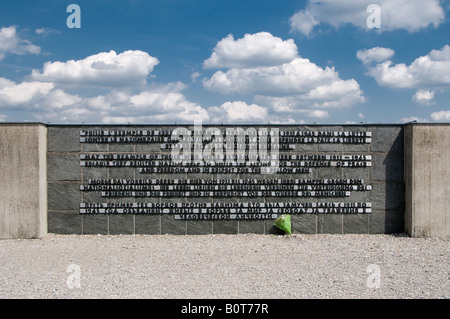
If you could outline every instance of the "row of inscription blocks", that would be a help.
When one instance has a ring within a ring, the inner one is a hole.
[[[359,144],[297,144],[298,149],[295,151],[336,151],[365,152],[369,151],[374,152],[385,152],[391,150],[398,152],[403,152],[403,141],[396,141],[399,134],[403,135],[403,130],[402,126],[395,125],[357,126],[321,126],[288,126],[280,127],[280,130],[323,131],[331,131],[335,132],[344,131],[362,131],[371,132],[371,143]],[[135,150],[134,145],[121,143],[113,144],[92,144],[80,143],[80,132],[87,129],[92,130],[98,129],[103,130],[142,130],[149,127],[133,126],[109,126],[105,127],[101,126],[97,127],[83,126],[50,126],[48,129],[48,151],[51,152],[103,152],[108,151],[112,152],[119,151],[152,151],[157,152],[161,151],[160,144],[156,143],[152,144],[147,144],[137,143]],[[172,130],[178,126],[160,126],[160,130]],[[247,126],[241,126],[245,129]],[[259,127],[255,126],[256,130]]]
[[[269,233],[273,221],[177,221],[171,216],[148,216],[140,215],[114,216],[83,216],[79,215],[79,202],[108,202],[95,192],[82,194],[79,185],[91,178],[138,178],[148,176],[139,174],[135,168],[80,168],[80,155],[86,152],[115,153],[130,152],[161,152],[158,144],[83,144],[79,142],[80,131],[84,129],[96,129],[96,127],[64,126],[49,126],[48,131],[48,186],[49,208],[49,232],[62,233],[94,233],[109,234],[122,233],[133,234],[144,233],[151,234],[178,233],[182,234],[209,233],[243,233],[247,232],[262,233]],[[372,167],[347,169],[337,168],[313,169],[313,173],[296,176],[300,178],[364,178],[366,185],[372,185],[372,192],[355,192],[353,197],[345,201],[358,202],[371,202],[374,210],[371,215],[293,215],[293,228],[302,233],[346,233],[350,232],[361,233],[379,233],[402,232],[404,186],[403,181],[403,130],[401,126],[389,125],[380,126],[320,126],[282,127],[286,130],[346,131],[351,130],[372,132],[372,143],[357,145],[327,144],[301,145],[302,154],[365,154],[372,155]],[[127,130],[130,126],[97,127],[102,130]],[[175,127],[162,126],[157,129],[174,129]],[[124,201],[124,199],[110,199],[109,201]],[[135,201],[155,200],[143,198]],[[177,178],[185,178],[185,175],[177,175]],[[169,177],[161,174],[160,178]],[[329,202],[335,199],[324,199]],[[135,129],[142,130],[142,126]]]
[[[183,235],[220,234],[241,234],[245,233],[268,234],[276,234],[281,232],[273,226],[274,220],[264,220],[244,221],[232,220],[210,221],[185,221],[175,220],[173,215],[107,215],[103,214],[91,215],[80,215],[76,212],[55,212],[49,212],[49,232],[61,234],[96,234],[113,235],[122,234],[127,235],[138,234],[161,235],[168,234]],[[305,214],[291,215],[292,223],[292,232],[297,233],[313,234],[328,233],[338,234],[351,233],[374,234],[387,233],[400,233],[404,232],[403,223],[403,214],[396,211],[380,211],[369,214],[350,214],[346,215],[334,214],[321,215]]]
[[[167,201],[174,201],[178,198],[157,198],[153,197],[123,198],[113,198],[101,197],[101,192],[84,192],[80,191],[80,184],[75,182],[48,182],[48,209],[61,211],[68,210],[78,210],[80,203],[108,203],[135,202],[139,203]],[[371,191],[352,191],[349,197],[344,198],[343,202],[371,202],[373,210],[403,210],[404,185],[400,182],[371,182]],[[322,198],[310,197],[303,197],[292,199],[281,197],[268,197],[265,201],[276,202],[287,202],[291,201],[312,202],[316,202],[319,200],[325,202],[337,202],[339,198],[331,197]],[[235,202],[262,201],[265,199],[250,197],[240,197],[233,199]],[[210,202],[212,199],[208,197],[192,197],[188,199],[197,202]],[[227,199],[222,198],[214,198],[214,202],[220,202]],[[182,199],[178,202],[186,202],[186,199]]]

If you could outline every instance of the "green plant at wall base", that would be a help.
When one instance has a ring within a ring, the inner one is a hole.
[[[291,228],[291,216],[289,215],[282,215],[276,219],[274,223],[274,226],[286,232],[291,235],[292,235]]]

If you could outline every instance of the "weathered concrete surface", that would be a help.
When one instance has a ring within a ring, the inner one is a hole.
[[[140,174],[135,167],[81,167],[79,158],[83,154],[137,154],[142,153],[157,154],[168,153],[168,149],[162,150],[158,143],[80,143],[80,130],[172,130],[179,126],[169,125],[145,125],[129,126],[113,125],[109,126],[95,125],[48,125],[48,232],[59,234],[167,234],[187,235],[208,234],[242,234],[246,233],[269,234],[273,232],[273,220],[235,220],[193,221],[174,220],[174,216],[164,215],[128,215],[120,216],[112,214],[99,215],[93,214],[79,215],[79,203],[123,202],[186,202],[188,198],[103,198],[100,192],[82,192],[79,184],[87,184],[89,179],[116,178],[122,179],[151,178],[188,178],[187,174]],[[371,234],[404,233],[404,145],[403,125],[376,125],[285,125],[277,127],[284,131],[355,131],[372,133],[372,142],[363,144],[296,144],[295,153],[320,155],[333,154],[364,154],[372,156],[372,165],[368,167],[345,169],[341,167],[326,167],[314,169],[310,174],[291,174],[288,178],[363,178],[365,183],[372,186],[372,190],[365,192],[353,192],[349,198],[290,198],[272,197],[267,199],[261,198],[207,198],[196,198],[195,202],[258,202],[267,200],[273,202],[316,202],[320,200],[328,201],[363,202],[372,203],[372,214],[324,215],[292,214],[292,228],[295,233],[317,234],[324,233],[344,234],[349,233]],[[256,175],[215,174],[214,178],[250,178]],[[205,178],[205,174],[190,174],[189,178]],[[287,178],[285,174],[274,174],[278,178]],[[194,126],[186,126],[192,130]]]
[[[47,177],[47,129],[45,125],[39,124],[0,124],[0,224],[0,239],[27,238],[38,238],[47,234],[47,187],[46,183]]]
[[[416,237],[450,237],[450,124],[407,124],[405,128],[405,189],[406,193],[405,214],[405,228],[409,235]]]

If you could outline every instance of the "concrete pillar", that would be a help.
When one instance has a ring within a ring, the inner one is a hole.
[[[46,151],[47,147],[47,127],[42,124],[0,124],[0,239],[29,238],[38,238],[47,234],[47,185],[46,181],[47,169]]]
[[[406,233],[414,237],[450,237],[450,124],[406,124],[405,129],[405,222]]]

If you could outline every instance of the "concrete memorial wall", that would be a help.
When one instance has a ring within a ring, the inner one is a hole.
[[[282,214],[291,214],[293,233],[354,233],[371,234],[404,232],[403,125],[356,126],[352,125],[315,126],[256,126],[174,125],[168,126],[142,125],[136,126],[48,126],[48,222],[49,232],[64,234],[225,234],[252,233],[267,234],[275,231],[273,225],[274,219]]]
[[[449,124],[363,125],[200,125],[63,125],[47,125],[39,123],[1,123],[0,128],[0,182],[2,191],[0,197],[0,239],[15,238],[40,238],[48,233],[65,234],[206,234],[278,233],[273,226],[274,219],[283,214],[292,215],[292,232],[309,234],[332,233],[388,234],[405,232],[414,237],[450,237]]]

